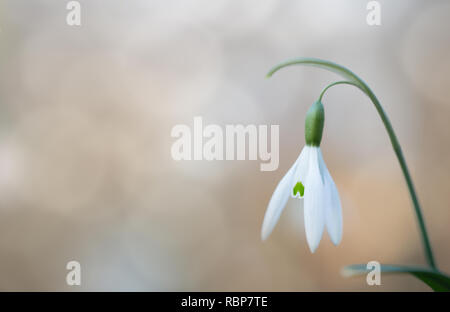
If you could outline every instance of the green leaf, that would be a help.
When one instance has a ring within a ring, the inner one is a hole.
[[[429,286],[435,291],[446,292],[450,292],[450,277],[436,270],[420,267],[401,266],[395,265],[381,265],[381,272],[385,274],[411,274],[425,283]],[[366,268],[368,267],[364,264],[357,264],[355,265],[351,265],[343,268],[342,274],[347,277],[360,275],[364,275],[371,271]]]

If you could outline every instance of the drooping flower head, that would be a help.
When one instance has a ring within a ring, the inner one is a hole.
[[[335,184],[325,164],[320,147],[324,124],[324,109],[321,102],[317,101],[310,108],[307,113],[305,121],[305,138],[306,144],[295,162],[277,186],[270,200],[264,219],[261,234],[263,240],[267,239],[275,226],[289,198],[289,197],[300,198],[304,198],[304,219],[306,236],[309,247],[312,253],[316,250],[320,242],[325,226],[332,241],[336,246],[340,243],[342,236],[342,215],[339,195]]]

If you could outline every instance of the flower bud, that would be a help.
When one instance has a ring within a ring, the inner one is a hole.
[[[305,140],[307,145],[312,146],[320,146],[320,142],[321,142],[324,124],[325,117],[324,116],[324,108],[321,102],[317,101],[310,107],[306,115],[305,122]]]

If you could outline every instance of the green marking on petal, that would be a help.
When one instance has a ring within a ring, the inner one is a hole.
[[[296,196],[298,192],[302,198],[304,194],[304,185],[300,182],[299,182],[294,186],[293,191],[293,195]]]

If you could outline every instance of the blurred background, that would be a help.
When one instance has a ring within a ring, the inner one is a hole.
[[[66,25],[67,1],[35,1],[1,0],[0,18],[0,290],[235,291],[416,291],[429,289],[411,276],[382,276],[382,286],[367,286],[365,277],[343,278],[340,273],[342,266],[374,260],[384,263],[425,264],[421,242],[405,182],[386,133],[373,105],[361,92],[347,85],[331,89],[324,98],[327,119],[322,146],[324,157],[340,192],[344,218],[344,236],[336,248],[325,234],[315,255],[309,252],[304,233],[302,200],[290,200],[275,230],[264,244],[260,239],[260,230],[266,206],[278,181],[295,160],[304,144],[304,115],[323,87],[340,77],[316,68],[291,67],[266,80],[265,75],[274,64],[300,56],[323,58],[345,65],[364,79],[376,93],[394,125],[417,188],[437,261],[443,271],[450,272],[449,228],[450,114],[450,3],[446,1],[381,1],[381,26],[367,26],[367,1],[295,1],[257,0],[81,1],[81,27]],[[174,161],[170,155],[172,126],[179,124],[193,125],[193,116],[202,116],[204,124],[273,124],[280,125],[280,165],[277,171],[260,172],[260,161]],[[71,287],[66,284],[66,263],[72,259],[81,262],[82,285]]]

